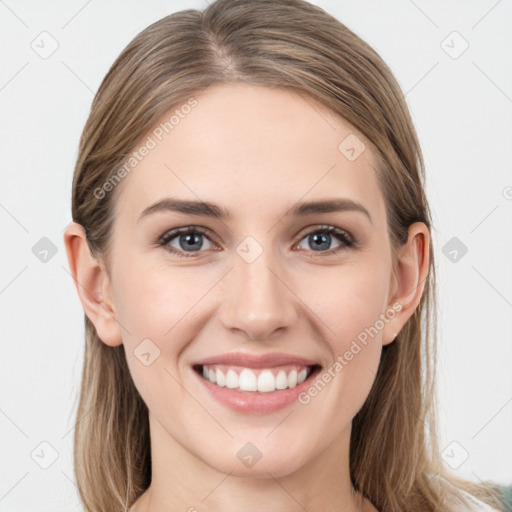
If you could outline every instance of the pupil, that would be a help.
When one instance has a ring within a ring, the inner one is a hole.
[[[180,246],[185,249],[199,250],[200,249],[202,244],[201,243],[200,236],[202,235],[194,234],[188,234],[184,235],[181,235],[180,240]],[[193,247],[194,243],[198,244],[198,247]],[[182,242],[185,241],[184,243]]]
[[[313,244],[313,248],[319,248],[328,249],[330,240],[330,235],[325,233],[319,235],[319,234],[310,235],[310,241],[311,239],[313,241],[312,246]]]

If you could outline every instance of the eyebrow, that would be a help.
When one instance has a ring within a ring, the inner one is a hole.
[[[215,218],[223,220],[231,217],[230,212],[210,202],[202,201],[183,200],[174,198],[166,198],[144,209],[139,217],[138,222],[151,214],[159,212],[176,212],[186,214],[204,216]],[[329,199],[298,203],[288,211],[294,216],[301,217],[314,214],[353,211],[362,213],[372,222],[371,216],[367,209],[360,203],[346,198],[338,198],[334,199]]]

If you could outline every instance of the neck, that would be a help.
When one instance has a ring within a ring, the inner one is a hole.
[[[349,455],[350,425],[321,453],[314,459],[307,461],[292,473],[282,475],[272,471],[272,467],[264,467],[263,458],[251,469],[254,474],[237,476],[238,466],[227,472],[217,470],[192,453],[175,440],[150,413],[151,452],[152,458],[152,481],[150,486],[130,510],[130,512],[155,512],[163,510],[173,511],[200,512],[204,510],[211,512],[259,512],[263,510],[267,512],[317,512],[348,512],[375,511],[373,507],[352,489],[349,472]]]

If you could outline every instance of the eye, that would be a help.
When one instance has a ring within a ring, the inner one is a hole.
[[[181,257],[197,257],[204,250],[212,249],[216,251],[216,244],[207,236],[208,230],[195,226],[186,226],[188,227],[177,228],[166,233],[157,240],[157,244],[164,247],[168,251]],[[328,255],[357,246],[357,243],[353,237],[343,230],[330,225],[323,225],[306,233],[295,247],[300,249]],[[305,242],[310,247],[303,247]],[[332,248],[333,241],[336,245]]]
[[[178,228],[166,233],[159,239],[158,244],[165,247],[169,251],[183,257],[187,257],[194,256],[194,253],[201,252],[202,249],[211,249],[215,246],[210,239],[206,236],[206,231],[199,227],[188,226],[184,228]]]
[[[322,226],[306,234],[297,245],[300,249],[312,250],[314,252],[320,252],[329,254],[336,253],[342,250],[355,246],[355,242],[348,233],[333,226]],[[309,244],[309,248],[302,246],[303,242]],[[333,242],[339,244],[334,247],[331,246]]]

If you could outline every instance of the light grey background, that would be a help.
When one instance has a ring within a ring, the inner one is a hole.
[[[180,9],[205,7],[205,1],[100,2],[79,0],[55,2],[0,0],[0,137],[1,151],[0,224],[2,244],[0,272],[1,358],[0,365],[0,511],[46,512],[79,511],[72,466],[72,439],[83,352],[83,314],[66,261],[62,232],[70,221],[71,180],[78,142],[94,93],[108,69],[125,45],[149,23]],[[503,484],[512,484],[512,170],[512,1],[323,1],[313,2],[330,12],[373,46],[390,65],[405,93],[423,148],[428,177],[428,191],[434,215],[434,236],[440,297],[440,439],[446,460],[459,474],[473,480],[492,479]],[[55,245],[56,254],[44,254],[41,240],[45,236]],[[59,44],[51,56],[43,54]],[[468,249],[462,256],[461,243]]]

